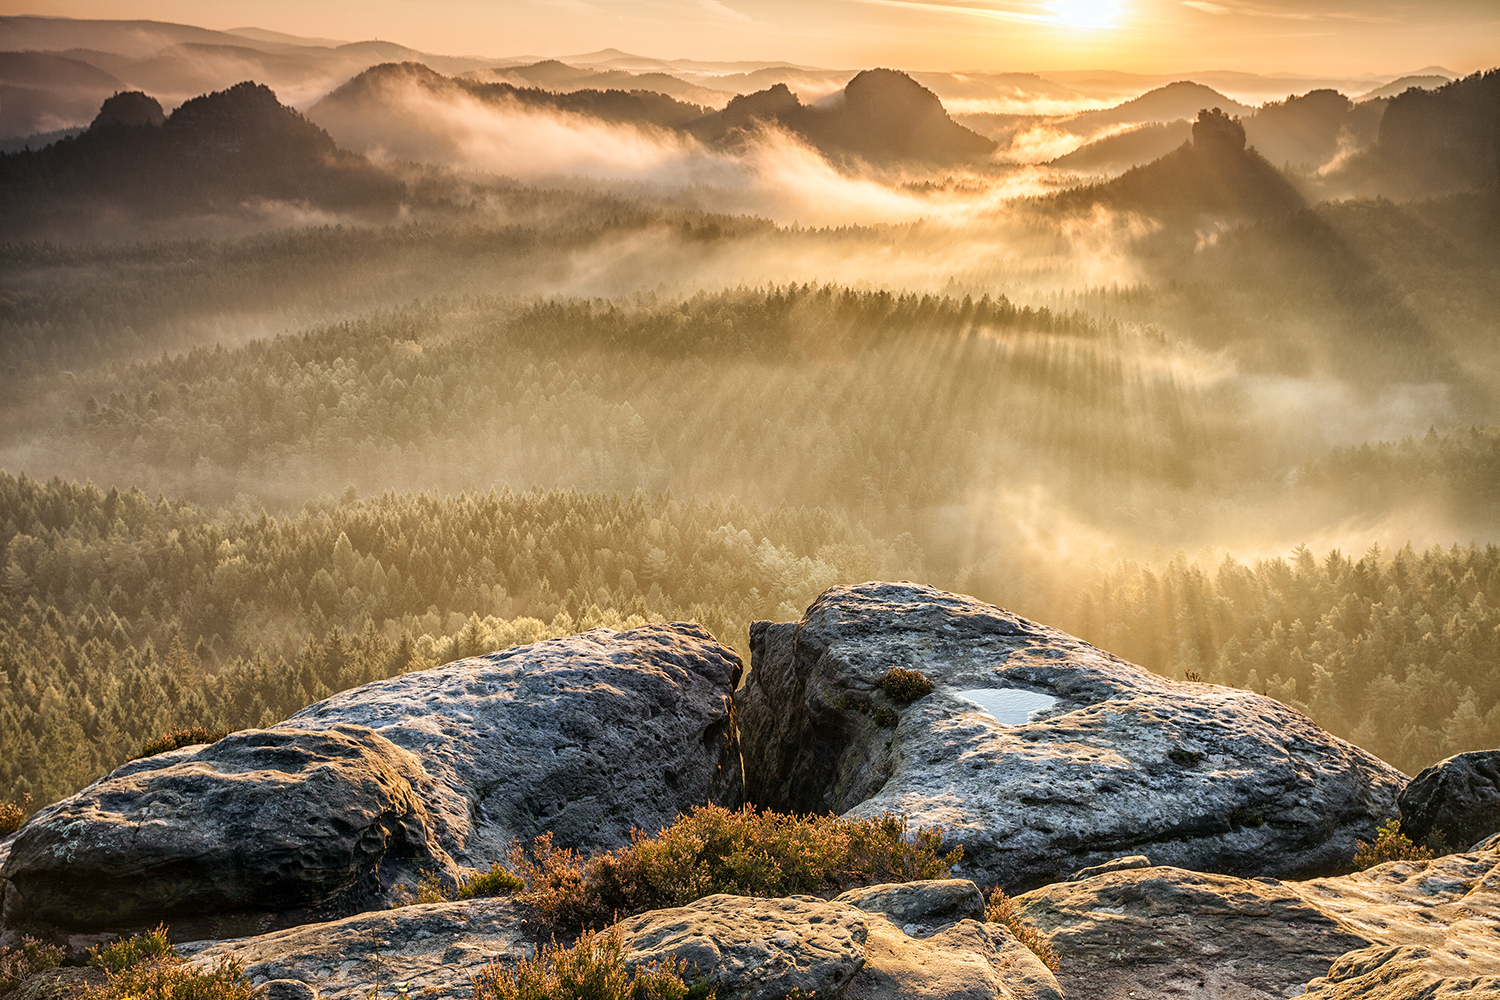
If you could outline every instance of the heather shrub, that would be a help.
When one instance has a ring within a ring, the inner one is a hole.
[[[1393,818],[1380,827],[1374,842],[1361,842],[1353,858],[1353,863],[1357,869],[1364,870],[1382,863],[1392,861],[1424,861],[1433,859],[1434,853],[1430,848],[1417,845],[1401,832],[1399,819]]]
[[[1059,957],[1050,942],[1032,925],[1024,921],[1016,911],[1012,900],[999,885],[990,891],[985,912],[987,922],[1002,924],[1008,928],[1018,941],[1034,953],[1054,974],[1060,967]]]
[[[543,946],[534,959],[524,960],[510,967],[492,962],[472,978],[474,1000],[714,1000],[714,991],[705,984],[690,983],[691,971],[674,961],[630,971],[625,969],[623,945],[617,930],[599,934],[586,931],[572,947]]]
[[[64,948],[47,944],[35,938],[23,936],[18,946],[0,948],[0,995],[12,991],[31,975],[60,966],[64,956]]]
[[[918,671],[896,667],[890,669],[881,677],[880,684],[881,689],[888,697],[900,702],[910,702],[925,696],[932,691],[933,685],[929,678]]]
[[[626,915],[685,904],[714,893],[767,897],[838,892],[861,885],[945,878],[962,855],[961,847],[942,855],[942,831],[924,828],[911,833],[902,818],[891,815],[870,819],[848,819],[835,816],[797,816],[747,808],[735,812],[718,806],[699,806],[653,837],[636,832],[627,846],[585,860],[572,850],[554,847],[550,833],[537,838],[530,853],[515,847],[509,866],[525,882],[526,892],[520,897],[534,909],[540,922],[557,929],[598,928]]]
[[[28,792],[18,801],[0,803],[0,837],[7,836],[20,828],[24,823],[27,817],[27,811],[32,800]]]
[[[196,726],[175,729],[143,745],[132,759],[146,758],[187,746],[215,743],[229,734],[221,731],[211,731],[203,727]]]
[[[83,995],[84,1000],[253,1000],[255,994],[243,973],[243,966],[234,959],[223,960],[212,969],[206,970],[187,964],[168,940],[165,924],[153,930],[89,949],[88,964],[104,970],[108,979],[103,986],[87,988]]]
[[[233,959],[227,959],[208,971],[188,964],[179,958],[152,958],[118,972],[109,973],[105,985],[87,988],[82,1000],[255,1000],[259,996],[244,975],[242,966]]]

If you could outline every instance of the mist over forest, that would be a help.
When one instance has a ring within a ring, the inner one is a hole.
[[[436,56],[400,46],[144,23],[0,16],[0,796],[48,803],[96,779],[167,729],[263,726],[330,694],[374,679],[593,626],[694,619],[747,658],[751,620],[793,620],[828,585],[901,578],[962,592],[1066,630],[1159,673],[1264,691],[1410,774],[1452,753],[1500,746],[1500,70],[1344,79],[935,72],[646,60],[619,52],[530,62]]]

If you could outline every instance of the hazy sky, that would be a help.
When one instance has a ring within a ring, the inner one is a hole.
[[[166,20],[215,28],[248,26],[349,40],[377,37],[445,54],[562,55],[611,47],[664,58],[783,60],[822,66],[1016,70],[1105,68],[1156,72],[1219,69],[1317,74],[1398,73],[1438,64],[1461,73],[1500,64],[1500,0],[1415,0],[1411,2],[1345,2],[1341,0],[837,0],[362,0],[260,0],[256,4],[217,0],[0,0],[3,13]]]

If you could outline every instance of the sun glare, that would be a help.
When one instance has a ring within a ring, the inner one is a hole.
[[[1049,0],[1045,6],[1054,22],[1062,25],[1090,29],[1107,29],[1115,27],[1125,5],[1119,0]]]

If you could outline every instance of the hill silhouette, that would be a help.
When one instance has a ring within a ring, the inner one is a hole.
[[[1378,150],[1383,169],[1401,184],[1425,183],[1430,190],[1494,187],[1500,180],[1500,69],[1494,69],[1449,83],[1435,90],[1409,89],[1392,99],[1380,126]]]
[[[1288,163],[1296,167],[1311,168],[1327,163],[1343,148],[1363,148],[1374,144],[1387,102],[1375,100],[1357,104],[1333,89],[1318,89],[1301,96],[1267,104],[1244,121],[1248,142],[1272,163]]]
[[[145,94],[130,91],[107,99],[88,131],[41,149],[0,156],[0,215],[17,234],[46,228],[48,222],[81,219],[104,208],[145,217],[237,211],[247,202],[285,202],[327,209],[393,207],[405,191],[404,185],[374,168],[364,158],[339,149],[328,134],[279,102],[269,87],[247,82],[187,101],[163,121],[159,104]]]
[[[1246,131],[1241,121],[1216,108],[1200,111],[1192,128],[1192,140],[1150,164],[1131,169],[1113,181],[1067,191],[1056,196],[1055,203],[1062,208],[1079,208],[1094,205],[1144,212],[1162,217],[1207,214],[1251,218],[1261,218],[1285,214],[1304,207],[1304,200],[1283,175],[1262,156],[1246,146]]]
[[[996,148],[996,143],[954,122],[937,96],[904,73],[887,69],[871,69],[857,74],[841,91],[813,105],[804,105],[785,84],[733,99],[721,114],[709,115],[689,128],[690,132],[710,142],[726,142],[758,123],[775,124],[800,135],[821,151],[832,156],[852,156],[876,162],[903,160],[930,162],[956,162],[986,156]]]
[[[1189,81],[1178,81],[1149,91],[1138,97],[1111,108],[1082,112],[1062,122],[1062,126],[1077,134],[1086,134],[1117,125],[1153,122],[1165,123],[1181,120],[1191,120],[1201,108],[1219,108],[1231,115],[1249,115],[1256,109],[1238,103],[1209,87]]]

